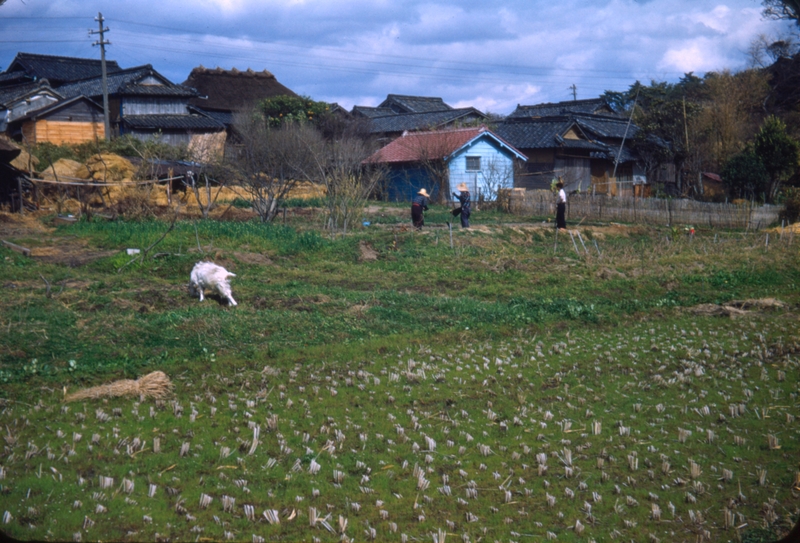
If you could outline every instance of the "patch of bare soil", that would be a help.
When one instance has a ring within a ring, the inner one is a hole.
[[[775,309],[781,309],[787,307],[785,303],[773,298],[765,298],[761,299],[753,299],[733,301],[721,305],[715,304],[700,304],[687,309],[694,314],[704,316],[723,316],[733,318],[746,315],[752,312],[758,312]]]
[[[596,277],[600,279],[606,280],[618,278],[624,279],[627,277],[624,273],[605,267],[603,267],[595,273]]]
[[[266,255],[258,253],[246,252],[234,252],[230,254],[240,262],[247,264],[254,265],[272,265],[273,261]]]
[[[364,211],[365,215],[378,216],[401,216],[403,217],[410,216],[410,211],[401,208],[393,207],[383,207],[376,205],[368,205]]]
[[[359,245],[360,256],[359,259],[361,262],[374,261],[378,260],[378,254],[370,244],[366,242],[362,241]]]
[[[221,205],[211,210],[208,217],[219,220],[242,222],[246,222],[258,217],[257,213],[249,209],[244,209],[225,205]]]
[[[24,237],[52,232],[53,228],[47,227],[41,222],[40,217],[41,213],[27,213],[23,214],[15,213],[0,212],[0,238],[15,237]]]
[[[111,256],[117,253],[117,250],[97,250],[89,248],[84,240],[76,239],[71,239],[67,240],[59,240],[58,245],[52,246],[31,248],[31,257],[39,261],[47,263],[66,265],[70,267],[78,267],[97,260]]]

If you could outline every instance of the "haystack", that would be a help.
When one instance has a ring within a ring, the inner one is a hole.
[[[113,382],[109,384],[80,390],[65,397],[65,402],[108,397],[130,396],[151,397],[155,399],[165,399],[172,391],[173,385],[167,375],[160,371],[155,371],[136,380],[122,380]]]
[[[70,159],[62,158],[57,161],[40,173],[40,178],[48,180],[70,180],[66,178],[79,179],[89,179],[91,174],[88,168],[79,162]]]
[[[136,172],[136,168],[126,158],[113,154],[102,154],[93,156],[87,160],[86,166],[91,173],[91,178],[98,181],[117,182],[132,178]]]
[[[32,172],[36,170],[40,160],[23,149],[22,149],[19,155],[10,162],[11,165],[19,170],[26,172]]]

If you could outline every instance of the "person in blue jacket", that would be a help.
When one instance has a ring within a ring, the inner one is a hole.
[[[460,203],[460,207],[453,210],[452,213],[455,216],[460,216],[461,224],[462,228],[469,228],[469,219],[471,212],[471,198],[466,183],[461,183],[456,187],[460,194],[453,193],[453,196],[457,196]]]

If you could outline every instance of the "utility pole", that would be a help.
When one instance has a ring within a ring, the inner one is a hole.
[[[99,34],[100,39],[91,45],[100,45],[101,57],[102,85],[104,117],[104,124],[105,140],[111,140],[111,134],[109,112],[107,76],[105,53],[105,45],[109,45],[111,42],[104,39],[104,33],[109,31],[109,28],[103,26],[104,19],[102,13],[98,12],[98,17],[94,19],[98,22],[98,31],[89,31],[89,35]]]
[[[572,90],[573,97],[573,101],[577,101],[577,88],[575,84],[573,83],[571,87],[568,88]]]

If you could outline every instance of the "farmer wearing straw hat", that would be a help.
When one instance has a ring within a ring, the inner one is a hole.
[[[412,200],[411,214],[413,226],[419,229],[421,229],[424,224],[423,211],[428,210],[428,201],[430,196],[424,188],[419,190]]]
[[[556,189],[558,190],[557,203],[556,226],[558,230],[566,230],[566,222],[565,218],[566,206],[566,193],[564,190],[564,184],[560,176],[556,184]]]
[[[470,195],[466,183],[461,182],[457,187],[459,194],[453,192],[453,196],[457,196],[461,206],[451,211],[454,216],[460,216],[461,224],[462,228],[469,228],[469,219],[471,212]]]

